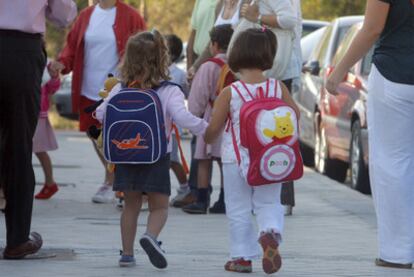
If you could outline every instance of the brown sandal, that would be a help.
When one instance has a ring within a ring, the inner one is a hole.
[[[412,268],[412,264],[404,264],[394,263],[383,260],[379,258],[378,257],[375,261],[376,266],[387,267],[393,268],[406,269],[410,269]]]

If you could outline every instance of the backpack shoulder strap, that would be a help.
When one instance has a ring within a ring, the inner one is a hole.
[[[235,83],[231,85],[232,89],[234,89],[239,96],[240,98],[243,102],[247,102],[246,99],[241,92],[237,85],[237,83]]]
[[[157,90],[163,87],[170,86],[175,86],[181,89],[179,90],[182,90],[182,87],[178,84],[174,82],[170,81],[165,81],[165,80],[161,82],[160,83],[156,88],[155,86],[154,90]]]
[[[275,97],[277,98],[282,99],[282,86],[280,85],[280,81],[276,80],[274,80],[274,84],[275,88],[274,87],[275,93]]]
[[[210,58],[205,62],[212,62],[220,66],[221,67],[223,67],[226,63],[222,60],[218,58]]]
[[[170,86],[175,86],[179,88],[180,90],[184,95],[184,96],[186,95],[181,85],[178,84],[174,82],[170,81],[163,81],[158,86],[154,88],[152,88],[156,91],[163,87]]]
[[[185,173],[188,174],[189,174],[189,168],[186,160],[184,154],[184,152],[182,147],[181,138],[179,131],[176,125],[174,124],[173,123],[172,128],[174,131],[178,147],[180,154],[182,165]]]

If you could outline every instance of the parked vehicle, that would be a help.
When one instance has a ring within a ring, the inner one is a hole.
[[[329,25],[329,22],[325,21],[313,20],[308,20],[304,19],[302,23],[302,38],[315,31],[319,29],[328,25]]]
[[[325,33],[326,27],[321,27],[323,28],[318,29],[307,35],[302,38],[301,41],[302,60],[303,64],[307,63],[312,53],[312,52],[318,43],[320,42],[323,35]]]
[[[350,170],[351,187],[363,193],[370,193],[370,187],[368,173],[368,135],[366,115],[367,86],[369,73],[371,69],[373,49],[371,51],[352,68],[337,89],[338,96],[334,96],[330,94],[325,90],[322,91],[320,102],[320,111],[322,130],[325,132],[324,136],[326,148],[325,151],[327,158],[325,162],[329,163],[333,158],[348,163]],[[347,33],[339,47],[333,59],[331,72],[342,59],[356,35],[362,26],[362,24],[356,24]]]
[[[348,167],[348,162],[338,158],[335,152],[330,152],[326,143],[326,130],[321,115],[321,96],[324,89],[327,77],[332,70],[332,61],[340,43],[351,26],[364,20],[362,16],[350,16],[339,18],[335,20],[327,26],[319,42],[315,47],[303,68],[303,72],[301,78],[302,84],[301,88],[293,93],[293,97],[299,107],[301,112],[300,129],[300,139],[304,163],[309,166],[314,165],[318,171],[338,181],[345,181]]]
[[[79,116],[78,113],[74,113],[72,110],[71,88],[72,80],[72,73],[69,74],[64,76],[63,76],[61,81],[61,85],[59,89],[55,94],[53,97],[53,100],[56,106],[56,109],[60,116],[61,116],[68,119],[77,120]]]

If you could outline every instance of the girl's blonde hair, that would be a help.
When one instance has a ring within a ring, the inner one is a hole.
[[[120,66],[120,73],[122,81],[127,85],[130,85],[134,80],[138,82],[139,87],[144,88],[150,88],[158,86],[162,80],[169,80],[169,57],[167,45],[162,35],[156,30],[149,32],[142,32],[132,36],[128,40],[124,56]]]

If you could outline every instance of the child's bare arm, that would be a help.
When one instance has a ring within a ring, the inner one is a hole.
[[[220,94],[216,100],[214,104],[213,114],[208,127],[205,133],[204,138],[205,142],[209,144],[213,143],[225,126],[228,115],[230,110],[231,92],[230,87],[226,87]]]
[[[287,87],[281,82],[280,83],[282,90],[282,100],[288,104],[289,106],[293,108],[296,114],[298,119],[300,118],[300,111],[294,100],[293,100]]]

